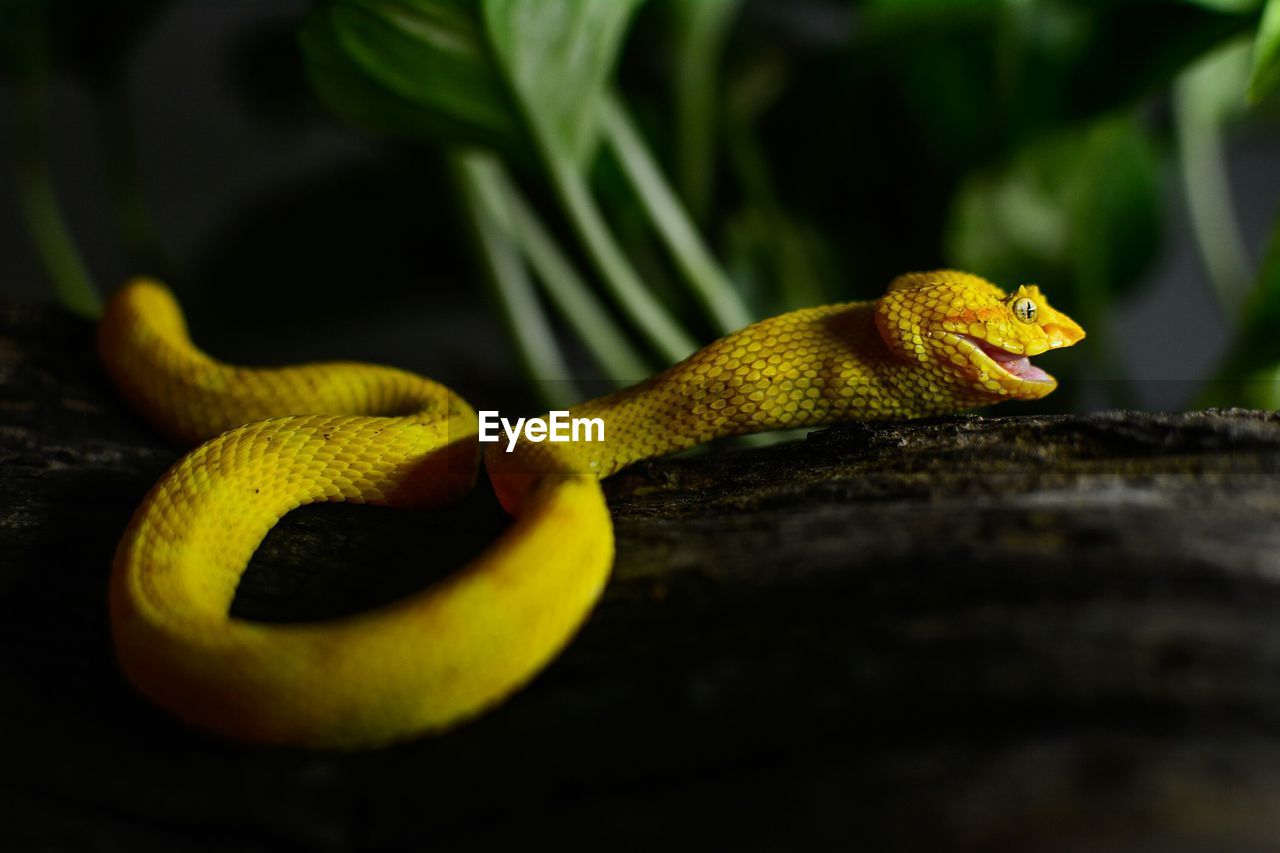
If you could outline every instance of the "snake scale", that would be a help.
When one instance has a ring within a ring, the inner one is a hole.
[[[349,748],[375,746],[454,726],[508,697],[557,655],[587,617],[605,585],[613,559],[613,529],[599,480],[633,463],[726,436],[852,420],[911,418],[958,411],[1008,399],[1040,399],[1057,384],[1028,357],[1076,343],[1085,332],[1030,286],[1008,294],[978,276],[945,270],[900,276],[880,299],[799,310],[759,322],[705,347],[678,364],[632,387],[578,405],[571,414],[605,420],[605,441],[562,444],[490,444],[484,464],[513,523],[487,551],[445,580],[391,604],[345,618],[301,624],[268,624],[229,617],[238,582],[259,543],[280,517],[304,503],[338,500],[417,509],[447,505],[471,489],[480,457],[475,414],[465,401],[442,385],[402,370],[358,363],[330,363],[266,369],[236,367],[216,361],[194,346],[174,296],[154,280],[134,279],[112,297],[99,328],[100,358],[120,391],[157,429],[195,448],[172,467],[146,496],[119,544],[110,582],[110,617],[116,653],[126,675],[143,694],[194,726],[234,739],[299,746]],[[428,547],[403,559],[431,559]]]

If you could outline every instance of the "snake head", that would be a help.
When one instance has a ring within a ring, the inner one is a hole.
[[[1010,295],[981,277],[957,271],[944,270],[899,276],[876,304],[876,323],[883,340],[899,358],[920,364],[932,377],[956,388],[976,393],[980,398],[1033,400],[1045,396],[1057,386],[1056,380],[1029,360],[1049,350],[1069,347],[1084,338],[1085,332],[1078,324],[1051,306],[1036,285],[1021,286]]]

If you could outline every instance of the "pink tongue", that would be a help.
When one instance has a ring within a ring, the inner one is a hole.
[[[1015,354],[989,344],[981,343],[983,351],[1006,370],[1019,378],[1030,381],[1045,381],[1051,378],[1046,372],[1031,363],[1028,357]]]

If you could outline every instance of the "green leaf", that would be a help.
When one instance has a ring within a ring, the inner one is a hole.
[[[406,99],[400,98],[380,87],[344,52],[331,23],[328,9],[317,4],[304,18],[299,35],[306,71],[313,86],[324,104],[345,120],[367,129],[405,136],[429,135],[435,129],[435,125],[424,125],[420,112]]]
[[[516,154],[528,149],[527,123],[543,146],[581,166],[592,152],[597,135],[595,112],[630,18],[640,0],[492,0],[483,4],[469,0],[322,0],[311,9],[302,27],[302,43],[308,72],[323,101],[344,118],[379,131],[445,143],[497,147]]]
[[[586,163],[594,152],[598,134],[597,112],[606,84],[610,81],[621,43],[634,12],[642,0],[485,0],[483,7],[485,24],[495,57],[532,130],[549,156],[568,158],[580,165]]]
[[[327,0],[312,8],[302,27],[302,43],[308,72],[323,100],[336,112],[352,122],[383,132],[451,144],[471,144],[519,151],[526,139],[502,81],[492,65],[476,5],[462,0]]]
[[[1248,92],[1250,102],[1255,103],[1267,95],[1280,81],[1280,0],[1268,0],[1257,35],[1254,47],[1252,68]]]

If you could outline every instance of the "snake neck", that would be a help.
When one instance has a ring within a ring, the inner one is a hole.
[[[520,442],[513,454],[491,450],[487,460],[496,480],[511,480],[522,470],[528,480],[550,470],[602,479],[636,462],[680,451],[718,438],[779,429],[815,427],[840,421],[897,419],[959,410],[973,406],[975,401],[938,387],[930,375],[892,353],[876,328],[873,302],[856,302],[804,309],[762,321],[714,342],[673,367],[641,383],[573,407],[572,417],[601,419],[605,425],[605,441],[558,444]]]

